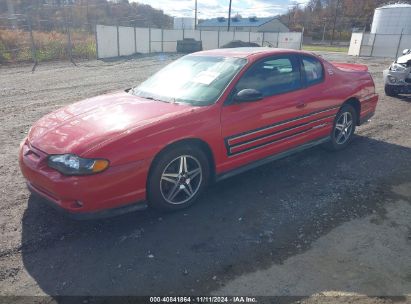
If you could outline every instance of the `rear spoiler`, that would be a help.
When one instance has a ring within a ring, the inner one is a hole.
[[[333,65],[341,70],[348,71],[368,72],[368,66],[361,64],[342,63],[336,62],[331,62],[332,64]]]

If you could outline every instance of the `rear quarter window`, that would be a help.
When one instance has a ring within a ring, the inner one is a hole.
[[[317,59],[313,57],[303,56],[302,59],[304,74],[305,74],[306,84],[309,86],[314,85],[320,83],[324,80],[324,70],[321,62]]]

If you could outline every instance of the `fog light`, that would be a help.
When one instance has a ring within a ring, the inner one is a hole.
[[[80,201],[76,200],[75,203],[76,207],[80,207],[78,208],[83,207],[83,203]]]
[[[398,80],[396,77],[392,76],[388,76],[389,81],[392,83],[396,83]]]

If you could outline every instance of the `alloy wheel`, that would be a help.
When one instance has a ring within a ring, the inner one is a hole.
[[[188,155],[182,155],[171,161],[165,168],[161,176],[160,183],[160,190],[163,197],[168,203],[176,205],[185,203],[195,196],[201,186],[203,172],[199,161],[195,157]]]
[[[353,118],[351,113],[349,112],[344,112],[338,119],[335,126],[334,134],[335,142],[340,145],[342,145],[347,142],[351,135],[353,130]]]

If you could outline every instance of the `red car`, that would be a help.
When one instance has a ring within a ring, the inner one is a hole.
[[[19,156],[20,167],[30,190],[44,198],[52,205],[78,218],[113,215],[150,206],[165,210],[179,209],[191,205],[211,181],[220,180],[298,151],[320,144],[334,150],[344,149],[352,138],[355,129],[374,114],[378,100],[373,81],[365,65],[331,63],[308,52],[290,50],[257,48],[238,48],[206,51],[190,54],[175,61],[135,88],[91,98],[65,107],[47,115],[35,123],[22,143]]]

